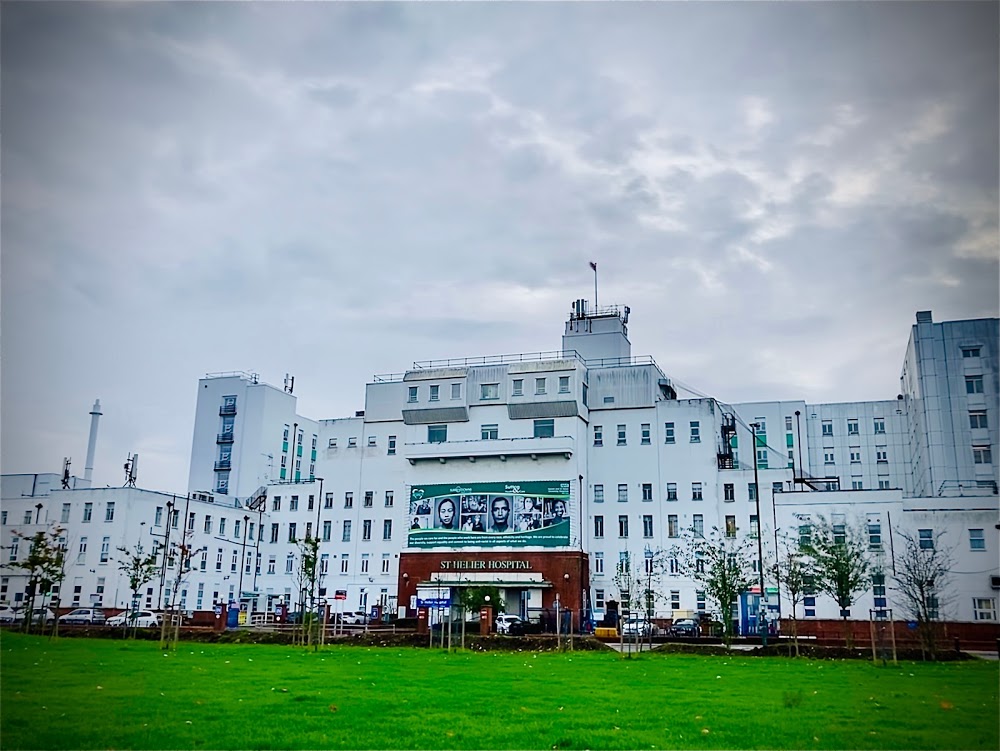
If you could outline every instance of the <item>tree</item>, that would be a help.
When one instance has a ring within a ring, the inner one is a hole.
[[[9,568],[25,572],[28,577],[27,587],[28,597],[24,627],[25,631],[29,631],[34,615],[36,595],[40,594],[43,598],[51,593],[56,584],[60,584],[65,577],[65,546],[62,539],[64,530],[58,526],[47,530],[40,530],[28,537],[14,529],[12,535],[20,540],[28,541],[29,553],[24,559],[10,562],[5,565]],[[44,616],[41,621],[44,630]]]
[[[849,609],[868,586],[870,568],[868,539],[866,531],[857,523],[849,524],[845,521],[829,521],[818,515],[817,522],[811,525],[810,536],[803,549],[813,560],[816,579],[819,589],[830,596],[838,604],[844,627],[845,638],[848,648],[854,645],[848,621]]]
[[[902,548],[895,557],[894,590],[896,594],[894,598],[908,619],[916,621],[922,652],[936,660],[936,639],[942,612],[945,608],[951,571],[954,565],[951,548],[941,544],[942,533],[937,533],[929,539],[918,539],[910,534],[896,530],[903,543]]]
[[[297,577],[300,589],[305,594],[300,604],[302,644],[313,644],[318,651],[319,639],[319,620],[316,613],[318,602],[318,587],[321,574],[319,567],[319,537],[308,536],[297,543],[299,550],[299,565]]]
[[[138,596],[139,591],[142,586],[155,578],[158,572],[157,559],[155,552],[145,553],[141,542],[138,542],[133,551],[121,546],[116,549],[122,554],[117,563],[119,571],[127,578],[132,596],[128,612],[132,612],[133,630],[133,637],[135,633],[134,621],[135,617],[134,613],[137,608]]]
[[[757,579],[753,571],[755,538],[747,536],[724,536],[717,527],[713,527],[708,537],[693,528],[685,533],[686,544],[685,548],[674,548],[683,570],[689,577],[703,584],[707,597],[716,605],[716,614],[722,625],[724,642],[727,648],[731,647],[733,632],[732,606],[741,594],[749,589]]]
[[[809,579],[813,575],[812,568],[812,561],[803,553],[797,539],[794,543],[786,540],[783,550],[779,552],[779,557],[775,567],[776,577],[788,595],[790,603],[790,617],[792,628],[792,639],[794,647],[795,657],[799,656],[799,644],[797,638],[797,606],[801,601],[806,591]]]
[[[635,566],[633,566],[631,553],[626,553],[618,560],[614,581],[619,592],[620,614],[619,630],[621,641],[621,646],[624,647],[624,622],[634,613],[641,611],[645,580],[639,576]],[[632,641],[638,644],[639,635],[637,629]],[[631,656],[631,650],[626,654],[626,658]]]

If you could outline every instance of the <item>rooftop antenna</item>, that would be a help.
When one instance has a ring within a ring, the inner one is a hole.
[[[71,457],[65,457],[64,462],[61,483],[62,489],[70,489],[70,475]]]
[[[598,288],[597,267],[597,263],[592,261],[591,260],[590,265],[594,273],[595,297],[595,314],[597,313],[598,307]]]
[[[290,394],[294,393],[293,392],[294,386],[294,376],[291,376],[286,372],[284,382],[284,391]]]
[[[124,468],[126,476],[126,484],[122,487],[136,487],[138,460],[138,454],[130,454],[124,465]]]

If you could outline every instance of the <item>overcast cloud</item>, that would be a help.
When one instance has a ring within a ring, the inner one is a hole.
[[[2,471],[59,472],[65,455],[82,476],[93,398],[104,406],[94,480],[119,485],[127,453],[139,452],[141,486],[184,491],[198,378],[211,371],[252,370],[280,388],[285,372],[295,374],[300,413],[313,418],[342,417],[364,407],[364,386],[375,373],[402,372],[416,360],[557,349],[572,299],[593,297],[592,260],[599,263],[599,302],[629,304],[633,354],[650,354],[671,378],[726,401],[797,399],[819,402],[894,398],[914,311],[931,309],[936,320],[998,316],[998,5],[994,3],[750,3],[519,4],[11,3],[2,4]]]

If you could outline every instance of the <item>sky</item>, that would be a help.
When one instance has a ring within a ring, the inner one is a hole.
[[[200,3],[3,3],[0,7],[0,189],[0,458],[3,472],[59,472],[66,456],[83,476],[92,403],[100,397],[103,410],[94,471],[95,485],[121,485],[127,455],[140,454],[139,485],[152,489],[185,492],[198,378],[212,372],[249,370],[280,389],[286,372],[294,375],[299,414],[315,419],[350,416],[364,407],[364,387],[376,373],[401,373],[418,360],[556,350],[574,299],[595,297],[591,261],[598,263],[598,303],[629,305],[632,354],[652,356],[668,377],[726,402],[802,399],[814,403],[895,398],[908,335],[917,310],[932,310],[935,321],[998,316],[999,103],[998,3]]]

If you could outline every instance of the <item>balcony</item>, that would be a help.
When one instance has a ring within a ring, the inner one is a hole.
[[[237,414],[236,405],[232,404],[230,405],[223,405],[220,407],[219,414],[221,416],[231,416]]]
[[[495,458],[505,461],[511,457],[525,457],[536,459],[541,456],[561,456],[567,459],[571,459],[574,449],[574,438],[570,436],[556,436],[545,438],[512,438],[424,443],[408,443],[403,446],[402,454],[413,464],[419,461],[436,460],[443,463],[449,460],[461,460],[474,461],[478,459]]]
[[[226,459],[215,462],[214,467],[215,471],[229,471],[231,468],[231,460]]]
[[[232,432],[225,432],[217,435],[217,444],[232,444],[234,440]]]

